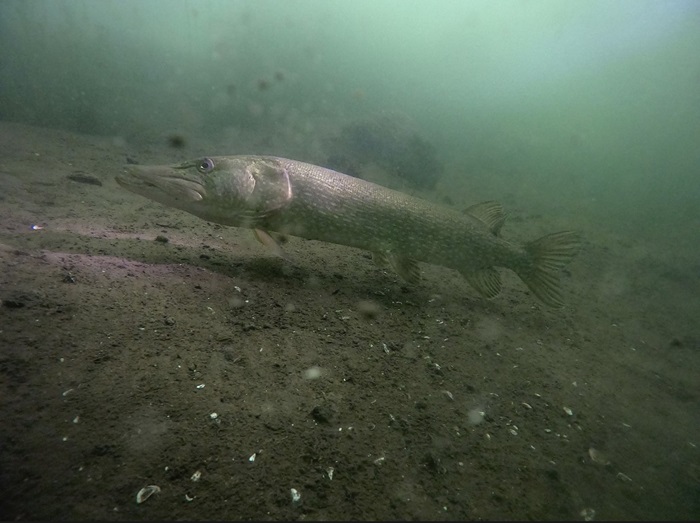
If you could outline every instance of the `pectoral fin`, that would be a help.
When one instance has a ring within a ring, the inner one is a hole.
[[[271,249],[274,254],[284,259],[288,259],[282,248],[279,242],[272,237],[267,231],[260,229],[256,228],[253,230],[256,238],[260,243]]]
[[[373,259],[376,264],[381,267],[389,267],[395,271],[398,275],[408,283],[415,284],[420,280],[420,269],[416,260],[409,258],[404,258],[390,252],[385,251],[383,252],[373,252]]]
[[[487,298],[492,298],[496,296],[500,293],[502,284],[500,275],[496,269],[492,267],[475,271],[459,271],[472,287],[476,289],[480,294]]]

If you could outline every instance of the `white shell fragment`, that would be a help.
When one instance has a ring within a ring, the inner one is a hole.
[[[297,489],[291,487],[290,491],[292,502],[295,503],[299,502],[301,498],[301,494],[300,493]]]
[[[143,488],[137,493],[136,497],[136,501],[139,505],[142,503],[152,496],[152,495],[161,491],[160,487],[156,485],[150,485]]]
[[[197,470],[192,474],[191,479],[194,482],[196,482],[200,480],[202,474],[200,470]]]
[[[616,476],[619,479],[626,482],[632,482],[632,479],[627,475],[621,472],[618,472]]]
[[[254,462],[256,458],[256,454],[258,453],[253,453],[248,459],[249,462]]]
[[[571,408],[567,407],[563,407],[564,412],[569,416],[573,416],[573,412]]]

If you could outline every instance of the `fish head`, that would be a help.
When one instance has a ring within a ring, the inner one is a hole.
[[[165,205],[183,210],[211,222],[234,226],[255,228],[269,215],[282,207],[292,199],[291,186],[287,170],[274,158],[239,156],[202,157],[173,166],[128,165],[116,179],[120,185],[130,191]]]

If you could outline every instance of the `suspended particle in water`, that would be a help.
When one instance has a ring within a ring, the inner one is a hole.
[[[169,146],[176,149],[183,149],[186,145],[186,141],[185,137],[179,134],[170,134],[167,139]]]
[[[381,306],[377,302],[370,300],[362,300],[357,303],[357,309],[360,314],[364,319],[368,320],[372,320],[377,318],[381,311]]]

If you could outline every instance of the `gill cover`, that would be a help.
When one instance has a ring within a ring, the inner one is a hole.
[[[292,199],[292,188],[287,170],[278,162],[272,159],[257,158],[252,161],[245,162],[244,170],[246,175],[249,192],[246,199],[246,207],[259,217],[264,217],[286,205]]]

